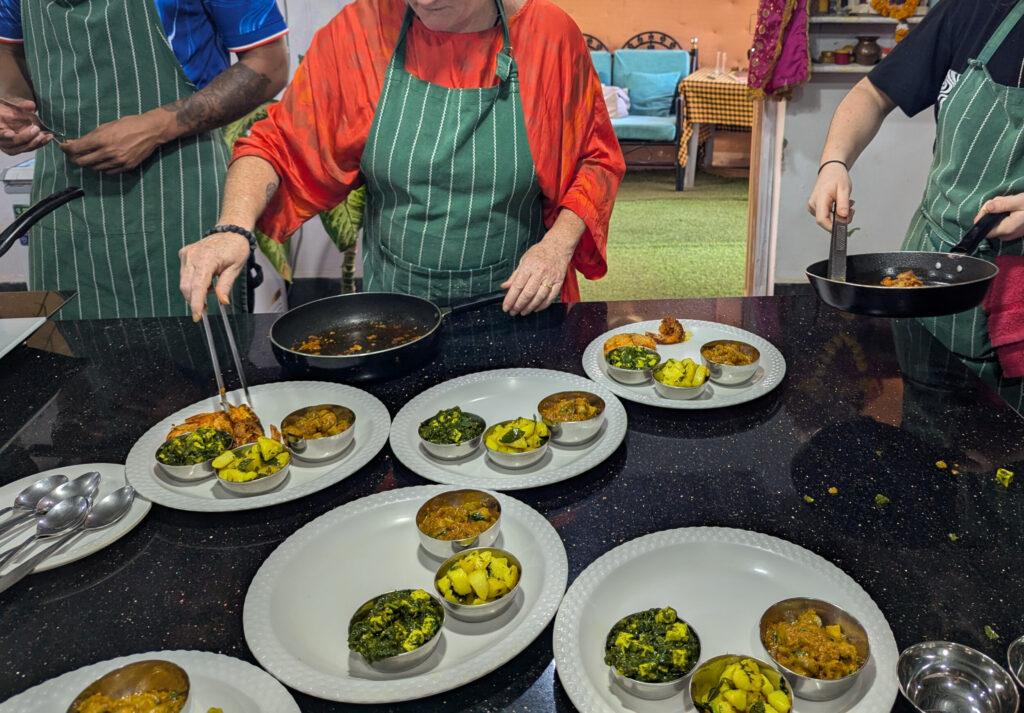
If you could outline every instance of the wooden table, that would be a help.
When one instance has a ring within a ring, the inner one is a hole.
[[[706,151],[706,161],[710,166],[713,147],[713,132],[715,127],[727,127],[731,129],[751,129],[753,122],[754,100],[748,96],[746,79],[738,79],[730,74],[716,74],[713,68],[701,68],[684,78],[679,85],[679,92],[683,99],[684,107],[683,133],[680,143],[679,163],[685,166],[684,187],[693,187],[696,163],[688,160],[689,156],[695,156],[701,139],[710,139]]]

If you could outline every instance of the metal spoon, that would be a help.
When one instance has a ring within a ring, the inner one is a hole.
[[[37,540],[55,536],[77,529],[84,523],[90,509],[91,503],[89,498],[82,496],[75,496],[61,501],[37,521],[36,533],[17,546],[8,550],[0,555],[0,568],[19,554],[27,547]]]
[[[92,471],[79,476],[72,480],[56,487],[49,493],[39,499],[33,511],[18,515],[0,525],[0,535],[29,520],[33,517],[39,517],[44,515],[58,503],[70,497],[81,496],[88,498],[92,498],[99,486],[100,473]]]
[[[33,571],[40,562],[48,557],[70,540],[87,531],[108,527],[123,518],[131,509],[135,494],[133,486],[125,486],[100,499],[91,510],[80,528],[64,535],[41,551],[37,553],[5,575],[0,575],[0,592],[4,591]]]
[[[22,490],[16,497],[13,505],[0,509],[0,515],[4,515],[16,509],[30,511],[34,511],[39,500],[57,487],[68,482],[67,476],[60,474],[53,474],[39,479]]]

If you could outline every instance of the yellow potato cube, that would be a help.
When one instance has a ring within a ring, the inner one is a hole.
[[[507,572],[503,580],[510,590],[515,587],[519,577],[518,568],[514,565],[509,565]]]
[[[497,599],[509,592],[509,588],[505,585],[504,581],[492,577],[487,579],[488,587],[488,599]]]
[[[468,580],[473,590],[479,598],[485,599],[489,590],[487,580],[486,571],[482,569],[478,569],[469,573]]]
[[[467,572],[461,569],[453,568],[448,571],[448,576],[452,584],[452,588],[457,595],[465,596],[471,593],[472,589]]]
[[[775,691],[768,696],[768,704],[779,713],[787,713],[792,705],[787,694],[781,691]]]
[[[445,576],[440,579],[437,582],[438,589],[442,592],[443,595],[447,595],[451,591],[452,587],[451,582],[448,576]]]
[[[745,710],[747,706],[747,693],[740,690],[731,690],[723,693],[723,698],[733,706],[741,710]]]
[[[841,631],[840,626],[836,625],[828,625],[824,627],[826,632],[832,639],[837,640],[841,637]]]
[[[257,447],[264,460],[270,460],[283,451],[283,445],[272,439],[260,436],[257,440]]]
[[[767,698],[775,689],[772,683],[768,679],[767,677],[763,677],[763,681],[762,685],[760,689],[764,697]]]
[[[736,688],[745,691],[754,690],[754,687],[746,670],[742,667],[738,667],[732,674],[731,679]]]

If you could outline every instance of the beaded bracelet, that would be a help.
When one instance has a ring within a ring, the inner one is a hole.
[[[836,159],[826,161],[820,165],[818,171],[818,175],[820,175],[821,170],[827,165],[832,163],[836,163],[840,164],[848,171],[849,169],[847,165],[844,161]]]
[[[257,240],[254,233],[239,226],[230,224],[218,224],[203,233],[202,239],[218,233],[234,233],[246,238],[249,244],[249,257],[247,261],[247,272],[249,276],[249,283],[251,287],[259,286],[263,281],[264,277],[262,267],[256,262],[255,253],[257,246]]]

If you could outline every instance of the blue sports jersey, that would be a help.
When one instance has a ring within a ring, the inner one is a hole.
[[[287,33],[287,26],[274,0],[129,0],[128,1],[154,1],[171,46],[187,77],[200,89],[230,65],[229,51],[242,51]],[[23,42],[23,34],[20,9],[22,0],[0,0],[0,41]],[[30,0],[37,3],[46,0]]]

